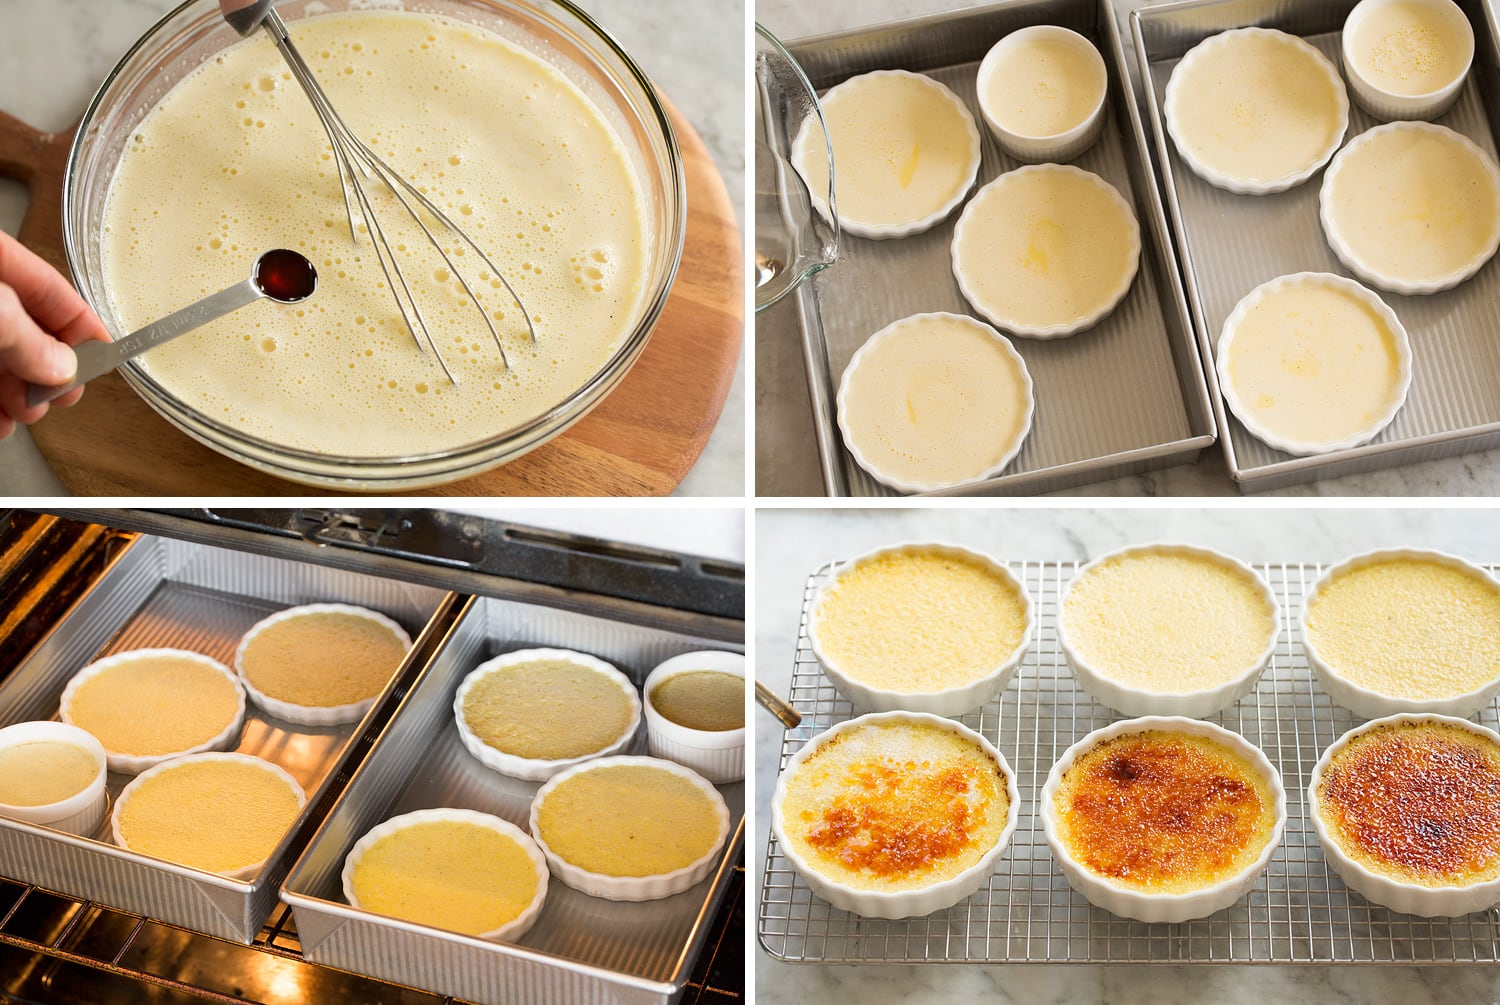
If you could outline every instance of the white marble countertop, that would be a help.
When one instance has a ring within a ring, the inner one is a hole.
[[[698,131],[715,158],[743,227],[745,76],[734,69],[744,62],[745,0],[651,0],[581,0],[581,5],[621,42]],[[42,130],[64,130],[80,116],[98,84],[132,42],[180,0],[3,0],[0,4],[0,108]],[[745,488],[744,352],[720,419],[702,455],[676,492],[681,495],[743,496]],[[0,442],[0,496],[31,494],[15,483],[30,446],[19,438]],[[17,183],[0,177],[0,229],[15,234],[25,207],[24,189]]]
[[[790,297],[756,317],[755,435],[756,494],[763,496],[820,496],[824,493],[794,300]],[[1266,495],[1296,496],[1500,496],[1500,449],[1289,487]],[[757,0],[754,18],[781,39],[789,40],[976,5],[978,0],[826,0],[814,4],[795,0]],[[1220,445],[1206,447],[1197,462],[1063,490],[1059,495],[1114,496],[1238,496],[1239,490],[1229,475]]]
[[[754,541],[755,676],[782,695],[788,693],[806,577],[823,563],[901,540],[924,539],[966,544],[1007,560],[1081,561],[1129,544],[1150,540],[1174,540],[1210,546],[1250,562],[1328,562],[1387,543],[1443,549],[1480,562],[1500,562],[1500,527],[1493,510],[1323,509],[1240,508],[990,509],[759,510]],[[858,1001],[862,1005],[983,995],[986,1001],[1147,1003],[1161,1005],[1210,1001],[1231,1005],[1283,1001],[1352,1002],[1494,1002],[1500,999],[1500,966],[1253,966],[1027,965],[998,966],[792,965],[777,961],[752,941],[756,987],[761,1001]],[[778,769],[783,730],[766,711],[756,709],[754,761],[755,813],[747,868],[757,889],[765,860],[771,794]]]

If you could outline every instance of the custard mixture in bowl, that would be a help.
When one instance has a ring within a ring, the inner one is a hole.
[[[496,276],[453,239],[443,241],[495,325],[508,363],[457,278],[379,185],[369,184],[377,220],[389,237],[434,341],[455,381],[406,328],[369,239],[352,242],[338,170],[319,120],[266,34],[240,41],[208,0],[194,0],[167,16],[126,55],[85,113],[65,178],[65,241],[76,284],[117,337],[246,277],[254,257],[271,246],[297,248],[314,262],[321,282],[313,299],[290,306],[261,301],[143,356],[122,371],[146,401],[183,431],[244,463],[298,481],[358,489],[402,488],[457,479],[514,458],[567,428],[617,384],[643,348],[675,276],[685,224],[683,168],[666,114],[642,73],[588,17],[561,0],[439,0],[418,5],[290,2],[278,6],[294,40],[350,127],[472,237],[524,301],[537,338]]]

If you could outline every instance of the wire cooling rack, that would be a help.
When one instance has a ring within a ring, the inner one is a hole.
[[[792,963],[1047,962],[1470,963],[1500,960],[1500,910],[1433,920],[1392,912],[1347,889],[1326,862],[1306,811],[1306,788],[1312,769],[1325,747],[1362,720],[1320,691],[1305,658],[1297,622],[1304,595],[1324,570],[1319,565],[1257,565],[1280,603],[1281,631],[1278,646],[1255,691],[1211,720],[1256,743],[1280,770],[1287,793],[1288,821],[1283,841],[1250,894],[1206,919],[1176,924],[1147,924],[1116,917],[1072,891],[1050,855],[1035,811],[1038,794],[1054,761],[1082,735],[1124,717],[1096,702],[1078,687],[1057,642],[1058,599],[1080,563],[1010,563],[1036,603],[1037,628],[1032,647],[1004,693],[961,721],[996,743],[1015,771],[1022,802],[1017,830],[987,885],[952,908],[923,917],[899,920],[868,919],[833,907],[810,892],[771,837],[761,885],[757,919],[760,942],[772,956]],[[831,564],[815,572],[806,584],[790,699],[804,716],[801,725],[784,736],[780,767],[814,735],[855,713],[820,670],[806,635],[812,596],[833,570]],[[1500,719],[1499,700],[1478,717],[1492,729]]]

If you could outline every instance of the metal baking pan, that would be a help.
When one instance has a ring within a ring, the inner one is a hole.
[[[718,786],[731,812],[731,836],[712,875],[692,889],[666,899],[632,904],[587,897],[553,878],[539,921],[517,944],[500,944],[385,917],[351,907],[343,898],[340,876],[346,855],[359,838],[383,819],[428,806],[470,808],[502,816],[526,830],[530,804],[539,784],[505,777],[481,765],[460,744],[451,706],[459,681],[483,660],[500,653],[531,646],[559,646],[592,653],[616,665],[639,685],[655,664],[677,653],[706,648],[743,650],[742,624],[705,617],[668,627],[644,623],[640,613],[598,597],[567,611],[516,593],[510,598],[475,598],[446,638],[418,684],[410,691],[289,875],[281,896],[292,908],[306,959],[475,1001],[558,1001],[665,1005],[680,992],[732,874],[743,835],[744,783]],[[645,753],[643,729],[629,752]]]
[[[1114,59],[1142,77],[1132,94],[1144,94],[1151,133],[1137,138],[1154,143],[1201,354],[1213,375],[1213,350],[1226,318],[1240,298],[1264,281],[1306,269],[1350,275],[1325,242],[1317,214],[1321,175],[1282,194],[1258,197],[1234,195],[1207,184],[1185,165],[1165,132],[1162,108],[1167,80],[1183,54],[1204,38],[1230,28],[1252,25],[1275,28],[1305,37],[1339,67],[1341,28],[1355,0],[1200,0],[1143,7],[1131,0],[1114,0],[1117,14],[1129,9],[1134,60]],[[1377,291],[1408,329],[1414,358],[1413,379],[1406,405],[1383,432],[1364,446],[1300,459],[1272,448],[1251,435],[1226,409],[1215,378],[1207,380],[1229,470],[1243,491],[1253,492],[1500,446],[1500,270],[1493,262],[1454,290],[1429,296],[1407,296]],[[1436,121],[1466,135],[1493,156],[1500,109],[1496,26],[1481,0],[1458,0],[1475,29],[1476,52],[1471,75],[1456,105]],[[1352,102],[1347,140],[1380,123]]]
[[[407,675],[427,644],[419,635],[453,599],[441,589],[145,534],[128,543],[95,584],[16,667],[0,688],[0,724],[56,718],[62,689],[77,671],[96,658],[125,650],[157,646],[191,649],[230,665],[241,634],[264,616],[294,604],[340,600],[380,610],[401,624],[418,643],[386,689],[390,693]],[[321,799],[338,787],[351,740],[371,727],[384,702],[379,700],[361,722],[326,728],[298,726],[267,716],[250,703],[236,750],[279,764],[297,778],[309,796],[306,806],[259,874],[248,880],[229,879],[128,851],[111,844],[108,817],[90,838],[0,817],[0,874],[247,944],[251,942],[277,901],[277,890],[305,836],[303,826],[318,812]],[[132,776],[110,773],[107,784],[111,802]]]
[[[788,46],[820,93],[853,75],[881,68],[903,68],[928,74],[947,85],[966,102],[982,129],[982,163],[977,187],[1020,165],[998,148],[979,115],[974,83],[979,61],[999,37],[1029,24],[1054,23],[1076,30],[1093,40],[1108,64],[1111,112],[1098,143],[1074,163],[1114,184],[1133,206],[1142,228],[1142,266],[1130,293],[1113,314],[1086,333],[1054,341],[1013,338],[1036,384],[1036,414],[1032,431],[1016,460],[1001,474],[980,484],[936,494],[1007,494],[1038,493],[1194,460],[1214,440],[1216,427],[1148,153],[1130,119],[1133,103],[1124,100],[1121,69],[1104,40],[1109,10],[1100,0],[1012,0],[965,10],[791,42]],[[852,355],[870,335],[901,317],[926,310],[971,313],[952,274],[949,249],[958,212],[928,233],[900,240],[845,239],[837,263],[798,289],[798,316],[825,484],[831,496],[894,495],[860,468],[846,450],[835,421],[835,396],[839,380]]]

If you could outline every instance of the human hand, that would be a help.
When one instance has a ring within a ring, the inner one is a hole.
[[[111,338],[99,318],[62,275],[11,236],[0,231],[0,440],[11,435],[17,423],[29,424],[38,420],[48,411],[48,404],[31,407],[26,404],[25,384],[60,385],[73,378],[77,361],[71,347],[91,339],[107,341]],[[58,407],[75,404],[84,390],[81,386],[50,403]]]

